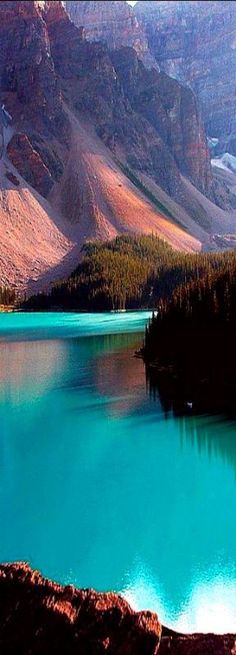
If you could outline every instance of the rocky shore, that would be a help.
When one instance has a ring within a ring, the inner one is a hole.
[[[161,626],[157,615],[149,611],[135,612],[123,598],[113,593],[99,593],[91,589],[76,589],[72,584],[64,587],[42,577],[38,571],[32,570],[28,564],[20,562],[0,565],[0,651],[2,655],[53,655],[57,653],[88,655],[150,655],[162,654],[185,655],[233,655],[236,651],[236,635],[226,635],[222,636],[210,634],[181,635]]]

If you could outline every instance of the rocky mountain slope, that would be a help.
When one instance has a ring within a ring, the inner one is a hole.
[[[88,238],[109,238],[120,232],[153,232],[165,239],[176,248],[191,251],[214,245],[213,233],[234,231],[235,212],[230,211],[231,197],[225,181],[213,178],[206,139],[195,98],[191,91],[157,70],[147,70],[138,58],[136,50],[127,47],[109,51],[105,44],[87,42],[82,31],[72,23],[61,2],[51,0],[43,2],[0,2],[0,65],[1,99],[12,119],[4,130],[4,146],[0,163],[0,233],[1,239],[0,282],[31,291],[49,287],[52,281],[68,274],[77,265],[81,244]]]
[[[236,3],[228,0],[171,1],[159,0],[160,1],[139,0],[134,9],[135,16],[145,31],[151,52],[155,57],[162,70],[186,84],[190,85],[199,99],[206,129],[207,135],[219,139],[218,151],[223,152],[229,152],[236,155],[236,98],[235,94],[236,72]]]
[[[17,652],[26,655],[53,655],[62,652],[71,655],[77,653],[81,655],[125,655],[168,655],[206,655],[206,653],[217,655],[232,655],[235,651],[235,635],[181,635],[162,627],[156,614],[149,611],[134,612],[123,598],[113,593],[99,593],[91,589],[80,590],[70,585],[63,587],[42,577],[38,571],[33,571],[27,564],[21,563],[0,565],[0,651],[5,655]]]

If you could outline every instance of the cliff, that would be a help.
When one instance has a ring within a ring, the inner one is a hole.
[[[66,16],[61,15],[60,22],[51,21],[50,14],[53,8],[46,14],[51,49],[56,70],[61,78],[64,94],[71,99],[74,109],[84,114],[90,114],[98,134],[106,144],[117,156],[121,149],[130,168],[147,172],[171,195],[176,195],[181,185],[179,175],[179,170],[188,176],[199,189],[210,194],[211,175],[209,154],[195,99],[192,93],[170,78],[159,74],[155,70],[147,71],[139,60],[135,51],[131,48],[116,50],[111,54],[103,44],[90,44],[83,40],[79,41]],[[63,46],[63,59],[60,55]]]
[[[207,135],[219,139],[219,152],[227,151],[236,154],[236,128],[235,81],[236,55],[235,43],[236,37],[236,12],[235,3],[227,0],[212,1],[201,0],[197,2],[191,1],[175,1],[167,2],[163,0],[157,1],[141,0],[135,6],[134,13],[146,33],[150,50],[158,62],[162,70],[191,87],[199,99]]]
[[[26,563],[0,565],[0,651],[4,655],[17,652],[26,655],[44,655],[65,652],[69,655],[77,653],[84,655],[144,655],[170,654],[177,655],[206,655],[211,653],[215,655],[231,655],[235,650],[235,635],[218,636],[214,635],[181,635],[162,627],[156,614],[148,611],[135,612],[123,598],[113,593],[99,593],[91,589],[80,590],[70,585],[63,587],[42,577],[39,572],[31,569]]]
[[[48,135],[55,135],[64,139],[68,133],[68,122],[62,107],[62,98],[51,55],[46,26],[41,13],[40,7],[37,2],[26,1],[14,2],[1,1],[0,6],[0,41],[1,45],[0,60],[1,98],[7,106],[15,121],[22,128],[32,126],[34,130],[41,130]]]
[[[90,41],[101,41],[106,43],[111,50],[120,48],[124,46],[134,48],[140,60],[144,63],[147,68],[158,68],[157,62],[150,52],[145,32],[143,28],[139,23],[131,7],[123,0],[94,0],[90,1],[76,0],[66,0],[64,4],[71,19],[78,27],[82,26],[84,30],[84,37]]]
[[[220,206],[229,208],[228,195],[226,189],[215,183],[212,178],[209,153],[205,135],[195,98],[192,92],[165,75],[160,74],[155,70],[147,71],[133,48],[123,48],[109,52],[106,45],[100,43],[90,44],[82,38],[78,39],[78,34],[62,10],[55,21],[56,3],[47,3],[48,7],[45,17],[47,23],[52,55],[56,70],[60,78],[64,97],[69,99],[78,115],[90,117],[98,135],[117,158],[121,159],[131,170],[147,174],[170,195],[178,201],[196,218],[195,209],[182,183],[181,172],[205,195]],[[63,48],[63,58],[60,56]]]

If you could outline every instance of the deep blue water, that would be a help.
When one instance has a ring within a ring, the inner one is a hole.
[[[148,313],[124,314],[16,314],[0,315],[0,561],[27,560],[49,577],[81,586],[123,592],[134,607],[154,609],[168,625],[183,630],[236,631],[236,425],[219,417],[177,418],[164,415],[159,401],[149,397],[146,387],[143,363],[133,357],[133,352],[140,344]]]

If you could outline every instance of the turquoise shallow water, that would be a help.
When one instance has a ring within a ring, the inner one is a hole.
[[[127,314],[38,314],[0,315],[0,561],[24,559],[54,579],[100,590],[112,589],[122,592],[134,607],[155,609],[168,625],[183,630],[236,631],[236,424],[216,417],[180,418],[165,416],[158,400],[151,399],[147,393],[143,363],[132,356],[140,342],[148,314],[135,312]]]

